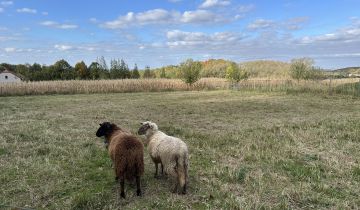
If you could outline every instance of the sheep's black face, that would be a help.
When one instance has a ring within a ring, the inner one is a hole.
[[[141,123],[141,127],[139,128],[138,133],[139,135],[143,135],[147,133],[146,132],[150,127],[150,125],[146,123]]]
[[[98,137],[106,136],[106,135],[110,134],[113,130],[113,125],[109,122],[105,122],[101,124],[99,124],[100,126],[101,127],[97,130],[96,135]]]

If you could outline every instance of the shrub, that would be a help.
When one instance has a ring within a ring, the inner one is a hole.
[[[200,74],[202,66],[200,62],[194,61],[191,58],[180,64],[180,75],[182,80],[187,84],[191,86],[197,81],[200,79]]]

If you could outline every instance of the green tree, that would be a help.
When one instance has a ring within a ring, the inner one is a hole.
[[[96,63],[100,64],[99,65],[100,71],[100,79],[109,79],[110,77],[110,73],[105,59],[102,55],[100,58],[97,58]]]
[[[235,63],[231,63],[226,69],[226,77],[230,82],[233,88],[236,87],[234,88],[238,89],[239,82],[242,80],[245,80],[249,78],[249,73],[245,70],[241,68],[240,67],[239,65]]]
[[[89,74],[91,79],[95,80],[100,79],[101,71],[101,67],[99,63],[97,62],[92,62],[89,66]]]
[[[196,61],[191,60],[193,59],[189,59],[184,62],[180,64],[180,76],[183,81],[187,84],[191,86],[197,81],[200,79],[200,74],[202,67],[201,63]]]
[[[54,80],[60,79],[64,80],[73,79],[75,78],[75,75],[72,67],[68,62],[63,59],[62,59],[58,61],[52,66],[52,77],[50,77]]]
[[[90,77],[90,73],[86,65],[83,61],[76,63],[75,67],[74,68],[76,75],[77,78],[82,79],[88,79]]]
[[[35,63],[29,67],[30,77],[29,79],[33,81],[37,81],[42,80],[43,74],[43,67],[39,64]]]
[[[135,64],[134,68],[131,73],[131,78],[135,79],[139,79],[140,77],[140,75],[138,69],[137,64]]]
[[[18,65],[16,65],[15,70],[15,72],[21,75],[26,79],[24,80],[29,80],[31,76],[30,75],[30,70],[29,72],[30,65],[26,64],[27,65],[20,64]]]
[[[128,66],[122,58],[119,62],[119,59],[117,62],[120,73],[120,78],[124,79],[129,78],[131,77],[131,73],[128,67]]]
[[[156,77],[154,73],[152,72],[151,71],[149,66],[146,66],[144,71],[143,78],[155,78]]]
[[[121,73],[120,66],[118,60],[112,59],[110,62],[110,78],[113,79],[117,79],[121,78]]]
[[[101,70],[105,70],[108,71],[109,70],[105,59],[104,56],[101,56],[99,59],[98,57],[96,62],[100,65]]]
[[[160,70],[160,78],[167,78],[166,73],[165,67],[162,67]]]
[[[299,80],[303,79],[306,80],[311,79],[312,71],[314,69],[313,65],[314,63],[313,59],[309,58],[302,58],[298,59],[294,59],[291,61],[290,72],[290,76],[294,79],[296,79],[299,83]]]

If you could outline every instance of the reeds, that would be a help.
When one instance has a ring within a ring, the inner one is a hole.
[[[178,79],[136,79],[114,80],[81,80],[59,81],[22,82],[14,83],[0,83],[0,96],[23,95],[35,95],[58,94],[79,94],[102,93],[129,92],[148,92],[171,91],[205,90],[227,89],[231,87],[227,80],[219,78],[203,78],[191,86]],[[299,81],[288,79],[251,79],[241,82],[237,85],[237,89],[268,91],[311,92],[346,94],[359,95],[359,87],[353,84],[359,84],[360,79],[339,79],[315,81]]]

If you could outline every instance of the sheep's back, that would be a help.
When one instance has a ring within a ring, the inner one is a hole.
[[[113,158],[116,171],[116,175],[119,177],[125,176],[126,179],[130,180],[134,178],[135,176],[139,176],[143,175],[144,171],[143,152],[143,145],[141,141],[134,136],[130,135],[117,136],[114,142],[114,148],[111,155]]]

